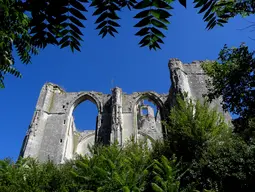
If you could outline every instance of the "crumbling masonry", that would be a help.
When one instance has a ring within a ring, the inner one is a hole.
[[[75,92],[66,92],[58,86],[50,83],[45,84],[42,89],[37,103],[33,118],[26,135],[21,150],[21,156],[37,158],[41,162],[51,159],[56,163],[61,163],[68,159],[74,158],[76,154],[88,154],[88,144],[93,144],[96,142],[100,142],[104,144],[109,144],[117,140],[121,145],[132,136],[136,139],[145,138],[151,142],[164,137],[165,133],[164,127],[161,122],[168,114],[169,109],[174,105],[174,100],[177,93],[182,93],[187,92],[190,98],[201,100],[203,95],[207,91],[205,81],[207,78],[201,68],[200,63],[196,61],[189,64],[184,64],[176,58],[169,61],[169,66],[171,81],[171,86],[168,94],[161,94],[151,91],[128,94],[123,93],[121,88],[116,87],[112,90],[112,94],[105,94],[93,91]],[[92,102],[97,106],[98,112],[95,131],[90,130],[79,132],[75,126],[72,114],[76,106],[87,100]],[[157,107],[157,112],[155,113],[153,108],[140,102],[144,99],[148,99],[154,103]],[[223,112],[219,100],[215,100],[211,105],[218,106],[219,111]],[[143,114],[143,109],[147,110],[148,114]],[[224,115],[230,120],[229,113]]]

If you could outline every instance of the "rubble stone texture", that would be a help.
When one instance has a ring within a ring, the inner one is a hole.
[[[42,87],[33,117],[27,133],[24,140],[20,155],[23,157],[32,157],[37,159],[41,162],[51,160],[56,163],[62,163],[66,160],[74,158],[78,154],[84,155],[89,153],[88,145],[92,145],[96,142],[97,143],[109,144],[115,141],[122,145],[133,136],[135,140],[146,138],[150,142],[163,138],[165,134],[164,126],[162,124],[162,120],[166,119],[170,108],[174,105],[177,92],[183,94],[186,92],[193,99],[203,100],[203,96],[207,91],[205,81],[207,77],[201,68],[201,62],[197,61],[187,64],[183,64],[179,59],[171,59],[169,62],[169,68],[171,80],[171,86],[168,94],[159,94],[153,91],[141,92],[137,92],[130,94],[123,93],[121,88],[116,87],[112,90],[112,94],[105,94],[98,92],[91,91],[75,92],[66,92],[57,85],[51,83],[47,83]],[[88,100],[92,102],[97,106],[98,113],[95,131],[91,130],[79,132],[75,126],[72,114],[74,109],[82,102]],[[147,98],[157,106],[156,110],[140,101]],[[219,99],[211,103],[212,107],[218,107],[218,110],[223,113]],[[230,114],[224,113],[227,120],[230,120]]]

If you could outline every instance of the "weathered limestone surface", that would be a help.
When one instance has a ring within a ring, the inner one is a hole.
[[[171,85],[169,94],[161,94],[151,91],[128,94],[123,93],[121,88],[116,87],[112,90],[112,94],[105,94],[98,92],[91,91],[87,92],[66,92],[57,85],[50,83],[46,83],[41,90],[40,94],[33,117],[21,149],[21,156],[26,157],[30,156],[36,158],[42,162],[50,159],[57,163],[61,163],[68,159],[74,158],[76,154],[89,154],[88,145],[92,145],[96,142],[100,142],[104,144],[109,144],[117,140],[121,146],[124,142],[132,136],[136,139],[146,138],[150,141],[158,140],[163,138],[165,133],[164,128],[161,121],[165,119],[168,114],[169,108],[174,105],[174,100],[177,93],[182,93],[187,92],[190,98],[203,100],[203,94],[207,91],[205,83],[206,76],[200,66],[200,62],[193,62],[190,64],[183,64],[177,59],[170,59],[169,65],[171,80]],[[82,102],[88,100],[97,105],[98,113],[95,130],[90,130],[79,132],[75,126],[72,114],[74,109]],[[157,111],[151,107],[141,102],[144,99],[150,99],[157,107]],[[220,100],[215,100],[211,106],[217,106],[221,112]],[[143,114],[143,110],[147,110],[147,114]],[[229,114],[224,114],[229,119]]]
[[[171,59],[169,62],[169,68],[171,76],[171,80],[172,84],[170,91],[170,95],[173,97],[178,93],[182,93],[186,92],[190,98],[195,99],[199,99],[201,102],[204,98],[203,95],[207,93],[206,82],[207,78],[209,77],[205,75],[205,73],[201,67],[201,65],[202,61],[193,61],[192,63],[188,64],[183,64],[180,60],[176,59]],[[226,121],[230,121],[231,117],[229,113],[224,113],[221,103],[221,97],[220,99],[216,99],[211,102],[211,107],[216,107],[218,111],[224,114]]]

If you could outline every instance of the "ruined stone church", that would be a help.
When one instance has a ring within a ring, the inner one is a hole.
[[[186,92],[191,99],[203,99],[203,94],[207,92],[206,85],[206,76],[201,67],[201,63],[197,61],[187,64],[183,64],[179,59],[171,59],[168,65],[170,73],[171,82],[171,86],[168,94],[160,94],[153,91],[139,92],[135,92],[131,94],[125,94],[120,87],[113,88],[111,94],[105,94],[93,91],[71,92],[67,92],[57,85],[50,83],[46,83],[41,90],[33,117],[22,146],[20,154],[23,157],[32,157],[37,159],[41,162],[51,160],[56,163],[60,163],[73,158],[78,154],[84,155],[88,153],[88,145],[92,145],[99,142],[105,144],[109,144],[116,141],[121,145],[132,136],[136,140],[145,138],[150,142],[163,138],[165,134],[165,130],[162,124],[162,120],[166,119],[170,108],[174,105],[174,101],[177,93],[182,93]],[[92,102],[97,106],[98,112],[95,130],[79,131],[75,127],[73,115],[74,109],[82,102],[87,100]],[[157,107],[156,109],[142,102],[145,98],[154,103]],[[217,106],[220,112],[223,112],[220,104],[220,100],[216,100],[210,105]],[[229,119],[229,114],[224,114]]]

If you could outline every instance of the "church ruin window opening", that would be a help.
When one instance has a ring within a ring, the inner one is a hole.
[[[148,95],[148,97],[145,95],[137,101],[136,109],[137,127],[137,131],[141,131],[148,128],[149,129],[157,129],[157,127],[161,127],[158,129],[161,129],[162,125],[161,118],[160,109],[158,105],[156,104],[156,100],[155,98],[155,102],[153,98],[151,99]]]
[[[148,98],[143,98],[141,99],[140,99],[138,103],[138,107],[137,109],[139,110],[138,114],[142,116],[151,115],[152,115],[156,118],[159,111],[159,108],[155,102]]]
[[[146,108],[142,108],[142,114],[143,116],[147,116],[148,114],[148,109]]]
[[[76,129],[78,132],[88,131],[96,130],[97,121],[98,111],[97,106],[92,102],[88,100],[86,100],[77,105],[73,112],[74,125]]]
[[[135,110],[136,122],[135,131],[136,135],[135,136],[137,140],[142,139],[149,139],[148,142],[151,143],[151,141],[154,141],[160,138],[162,138],[163,131],[163,127],[161,119],[161,113],[162,105],[161,101],[157,96],[152,94],[153,93],[146,93],[142,95],[138,99],[135,106]]]

